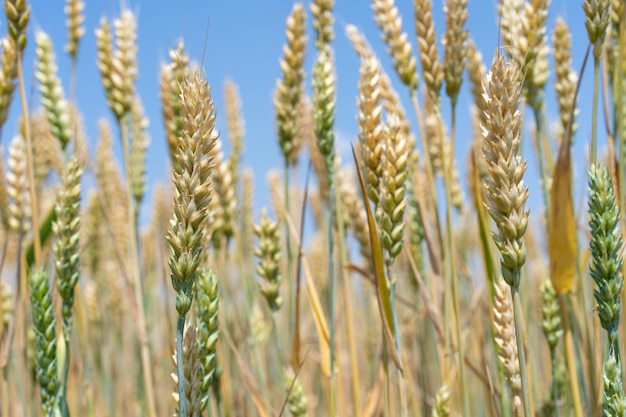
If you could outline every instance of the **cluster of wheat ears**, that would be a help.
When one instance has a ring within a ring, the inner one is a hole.
[[[211,87],[179,42],[160,72],[163,125],[171,160],[171,183],[155,186],[150,221],[138,218],[146,188],[147,120],[135,86],[137,75],[137,17],[127,9],[111,22],[103,18],[96,30],[97,64],[115,127],[102,120],[96,150],[90,158],[79,108],[73,103],[75,72],[69,75],[70,92],[64,92],[50,36],[30,29],[28,0],[3,0],[7,34],[0,41],[0,126],[5,122],[12,103],[20,116],[20,128],[8,145],[8,156],[0,159],[0,408],[1,416],[246,416],[315,415],[326,416],[626,416],[622,355],[626,346],[626,324],[619,320],[623,293],[623,237],[626,201],[626,3],[622,0],[582,0],[589,43],[582,69],[572,69],[571,35],[563,18],[547,28],[549,0],[498,0],[501,43],[488,68],[466,29],[468,0],[446,0],[443,37],[434,28],[432,0],[414,0],[415,50],[393,0],[371,0],[371,7],[389,56],[377,55],[356,25],[344,29],[360,60],[356,114],[359,129],[352,160],[338,161],[335,138],[334,0],[312,0],[310,6],[295,3],[286,21],[286,39],[274,96],[277,146],[284,156],[284,167],[268,176],[271,206],[254,222],[253,173],[240,167],[245,133],[241,102],[234,82],[225,83],[226,135],[218,133]],[[592,119],[589,158],[578,177],[588,178],[587,204],[575,208],[571,192],[576,162],[570,154],[578,116]],[[543,208],[529,228],[528,188],[524,183],[526,163],[519,150],[525,141],[534,150],[542,186],[536,192]],[[75,68],[84,27],[83,1],[67,0],[67,52]],[[576,97],[587,61],[593,66],[593,114],[577,115]],[[25,47],[36,48],[35,75],[40,101],[32,104],[25,92],[23,58]],[[553,130],[546,119],[548,88],[554,88],[559,117]],[[465,77],[473,97],[471,109],[457,109],[457,100]],[[454,151],[456,138],[473,143],[466,161],[457,164]],[[472,115],[474,132],[456,132],[457,114]],[[316,51],[313,68],[304,68],[309,38]],[[407,91],[414,111],[408,114],[396,86]],[[96,185],[81,191],[82,174],[92,172]],[[112,149],[117,134],[124,154],[119,165]],[[390,59],[396,74],[387,74],[381,61]],[[297,175],[304,164],[317,179]],[[524,116],[533,119],[525,139]],[[306,35],[308,14],[315,33]],[[304,235],[305,218],[315,226]]]

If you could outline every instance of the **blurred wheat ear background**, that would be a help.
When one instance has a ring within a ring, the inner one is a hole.
[[[25,0],[2,0],[6,30],[0,40],[0,128],[5,137],[0,172],[0,416],[242,416],[471,417],[626,416],[623,354],[626,347],[626,325],[622,319],[626,190],[626,3],[622,0],[574,1],[580,19],[558,15],[550,0],[498,0],[492,49],[480,49],[469,0],[414,0],[412,7],[389,0],[371,0],[368,22],[345,22],[333,0],[314,0],[285,7],[283,45],[272,57],[278,77],[271,89],[273,137],[263,137],[264,155],[246,155],[247,145],[262,136],[245,121],[264,105],[246,99],[235,79],[212,79],[210,69],[218,57],[208,48],[200,58],[184,39],[172,39],[147,93],[139,60],[143,23],[139,11],[125,7],[88,28],[84,2],[66,0],[64,39],[46,34],[45,7]],[[105,108],[95,121],[90,103],[83,103],[78,67],[91,64]],[[150,150],[157,140],[166,152],[165,182],[155,183],[150,176]],[[342,43],[354,49],[352,78],[345,78]],[[246,166],[259,164],[273,151],[278,166],[264,173]],[[586,52],[573,47],[573,27],[584,27]],[[348,145],[342,131],[346,112],[357,134]],[[147,121],[156,95],[162,124]],[[79,52],[91,41],[96,62],[84,61]],[[349,107],[340,100],[343,87],[355,93]],[[367,23],[379,33],[380,40],[366,39]],[[244,69],[260,80],[261,66]],[[87,131],[97,125],[97,140],[89,141]]]

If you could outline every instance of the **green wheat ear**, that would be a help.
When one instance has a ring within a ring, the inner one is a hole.
[[[35,359],[36,363],[35,370],[37,380],[40,386],[42,408],[45,416],[51,415],[56,404],[56,399],[59,386],[57,367],[55,319],[53,309],[49,277],[46,271],[42,269],[31,273],[29,280],[29,287],[33,321],[33,325],[35,332]]]
[[[619,228],[620,215],[612,182],[606,167],[602,165],[595,165],[590,168],[589,175],[589,189],[590,193],[588,207],[590,218],[589,224],[591,235],[590,247],[592,259],[590,269],[590,273],[596,284],[594,295],[598,304],[598,312],[602,327],[607,330],[611,348],[617,348],[617,334],[619,321],[620,303],[620,295],[623,285],[623,277],[621,271],[624,259],[620,256],[620,251],[623,241]]]
[[[217,365],[217,356],[216,347],[219,336],[218,320],[219,304],[220,297],[217,276],[208,268],[203,268],[199,270],[196,279],[196,301],[195,306],[198,319],[198,342],[200,349],[199,353],[201,364],[201,385],[200,389],[201,401],[201,410],[207,409],[209,399],[209,390],[216,377]]]
[[[72,157],[68,162],[63,177],[63,185],[58,197],[57,205],[55,209],[57,218],[52,227],[57,240],[53,248],[55,256],[55,264],[57,286],[63,302],[62,313],[65,337],[68,341],[71,324],[72,308],[74,300],[74,289],[80,275],[79,265],[80,225],[80,201],[81,189],[80,182],[82,170],[76,157]]]

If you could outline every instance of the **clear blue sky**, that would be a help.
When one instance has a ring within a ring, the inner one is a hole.
[[[111,119],[97,69],[94,31],[101,17],[116,18],[123,4],[138,14],[139,74],[137,89],[144,103],[150,123],[151,144],[148,157],[149,194],[155,181],[168,181],[166,167],[168,163],[160,104],[158,78],[161,64],[166,62],[168,49],[175,46],[177,39],[183,38],[192,60],[201,61],[208,27],[204,65],[217,107],[219,130],[226,133],[223,106],[223,81],[229,77],[239,85],[247,131],[243,164],[254,168],[256,180],[256,201],[260,204],[267,204],[265,174],[271,167],[282,167],[282,157],[276,140],[272,99],[276,80],[280,75],[278,62],[285,42],[285,21],[294,2],[286,0],[194,1],[86,1],[86,34],[81,42],[79,53],[77,102],[85,118],[92,153],[97,140],[97,121],[103,117]],[[337,35],[334,43],[338,81],[337,116],[336,126],[340,150],[349,149],[348,142],[357,136],[356,110],[358,60],[344,34],[344,26],[349,23],[356,24],[365,34],[377,52],[410,110],[408,94],[393,72],[391,62],[374,21],[369,0],[338,0],[335,10]],[[66,92],[68,88],[69,59],[63,50],[66,39],[64,0],[32,0],[32,17],[29,34],[37,27],[47,32],[53,39],[62,81]],[[470,0],[467,28],[483,53],[485,64],[489,66],[497,40],[496,0]],[[557,15],[563,16],[573,30],[574,66],[579,69],[587,43],[581,1],[554,0],[550,6],[549,33]],[[574,149],[579,168],[575,178],[584,178],[581,170],[590,132],[592,66],[586,72],[580,101],[579,129]],[[463,173],[470,138],[469,109],[471,98],[465,81],[459,104],[460,111],[456,153]],[[530,163],[526,180],[531,188],[531,207],[540,207],[541,199],[534,154],[529,142],[523,149]],[[416,53],[412,1],[401,0],[396,2],[404,19],[403,26]],[[34,43],[31,35],[25,60],[27,91],[32,91],[34,55]],[[4,148],[17,127],[16,116],[20,112],[15,100],[3,136]],[[442,1],[434,0],[435,23],[439,42],[445,27]],[[548,82],[547,106],[550,119],[555,120],[557,110],[552,77]],[[314,50],[310,40],[306,74],[310,75]],[[604,149],[606,140],[601,133],[599,144]],[[587,186],[581,183],[576,190],[584,190]],[[313,33],[309,13],[309,34]],[[346,154],[343,163],[352,163]],[[32,102],[38,103],[36,92]]]

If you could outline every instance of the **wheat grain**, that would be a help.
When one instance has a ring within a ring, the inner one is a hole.
[[[422,75],[428,92],[431,96],[431,100],[435,101],[439,96],[444,76],[437,49],[436,33],[432,9],[432,0],[414,0],[415,22],[418,48],[420,53],[420,58],[422,66]]]
[[[359,96],[357,100],[358,109],[359,139],[362,162],[365,169],[364,177],[366,181],[368,196],[376,205],[379,200],[379,183],[382,176],[383,134],[383,126],[381,121],[382,113],[382,108],[379,102],[380,98],[379,79],[379,64],[373,56],[362,60],[360,69]]]
[[[59,388],[59,383],[57,371],[55,318],[54,317],[49,278],[45,270],[36,270],[31,273],[28,281],[33,320],[33,325],[35,332],[35,350],[37,382],[40,386],[42,408],[45,416],[52,415],[57,401],[57,392]]]
[[[1,67],[0,74],[0,126],[4,125],[7,118],[15,87],[15,82],[17,75],[17,52],[15,42],[10,38],[4,38],[0,40],[0,44],[2,47],[2,52],[0,56],[0,63]]]
[[[571,37],[569,28],[563,19],[559,17],[555,24],[553,36],[554,42],[554,57],[555,83],[554,87],[557,94],[557,98],[561,123],[561,136],[567,131],[571,118],[575,118],[578,113],[576,106],[575,91],[576,90],[577,78],[576,74],[572,68]],[[574,121],[571,132],[573,137],[576,130],[576,124]]]
[[[485,140],[483,150],[489,169],[490,177],[485,182],[487,197],[486,206],[498,229],[498,233],[494,235],[494,240],[501,253],[502,273],[506,283],[518,289],[520,277],[519,271],[525,260],[526,254],[523,236],[526,231],[528,220],[528,212],[525,208],[525,203],[528,197],[528,189],[524,184],[522,179],[526,168],[526,162],[519,156],[521,121],[519,109],[520,103],[520,84],[517,69],[505,61],[500,55],[496,53],[485,87],[485,97],[487,108],[485,112],[486,124],[482,129]]]
[[[303,89],[305,48],[306,44],[305,25],[306,14],[302,3],[295,3],[287,22],[287,27],[286,31],[287,43],[283,48],[284,56],[280,63],[282,79],[277,81],[277,90],[274,103],[276,110],[276,120],[279,143],[286,161],[293,161],[293,141],[298,129],[297,122],[297,106],[303,93]]]
[[[4,0],[4,9],[7,19],[9,35],[14,41],[21,52],[25,49],[27,40],[26,29],[30,16],[31,9],[26,0]]]
[[[466,54],[466,44],[468,33],[464,28],[465,23],[468,15],[467,8],[468,0],[448,0],[444,8],[446,15],[446,29],[443,42],[444,46],[444,53],[443,70],[446,83],[446,93],[451,99],[453,106],[455,105],[462,82],[462,74],[465,68]]]
[[[416,90],[418,86],[418,76],[416,70],[416,60],[412,53],[412,48],[407,39],[408,37],[406,33],[402,32],[402,20],[396,7],[393,0],[372,0],[371,4],[376,22],[377,26],[382,30],[382,37],[388,47],[388,51],[393,60],[395,69],[402,82],[410,88],[411,92]]]
[[[39,90],[42,96],[42,104],[46,110],[46,114],[50,125],[51,132],[60,142],[64,149],[73,135],[70,127],[69,112],[68,108],[57,72],[56,60],[51,39],[46,33],[39,31],[35,35],[35,39],[37,46],[37,66],[36,77],[39,82]]]
[[[76,61],[78,50],[80,40],[85,33],[83,25],[85,18],[83,13],[85,5],[82,0],[66,0],[66,5],[64,9],[66,16],[66,22],[68,37],[68,41],[65,47],[66,52]]]
[[[282,280],[282,276],[280,272],[280,258],[281,258],[279,226],[277,222],[271,220],[266,214],[266,210],[263,209],[259,223],[254,226],[254,232],[259,241],[258,245],[254,251],[255,256],[259,259],[259,263],[256,268],[257,273],[265,279],[259,283],[261,293],[267,301],[269,306],[272,311],[278,311],[282,305],[283,300],[280,294],[280,285]]]

